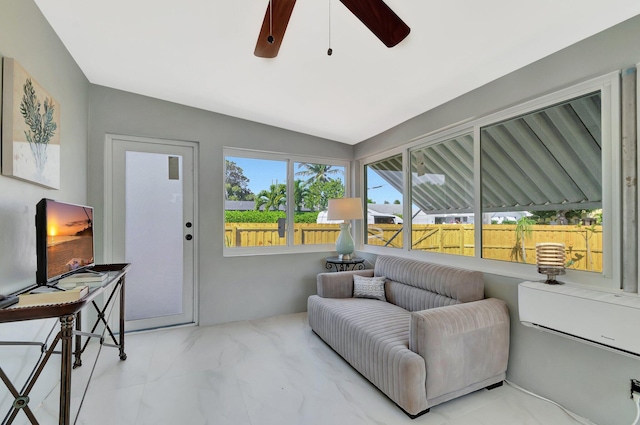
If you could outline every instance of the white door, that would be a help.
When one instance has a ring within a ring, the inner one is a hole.
[[[111,211],[110,224],[105,226],[105,232],[112,240],[105,245],[111,250],[110,262],[125,262],[133,264],[126,276],[125,329],[128,331],[195,323],[195,296],[196,292],[195,253],[197,229],[196,216],[196,174],[194,168],[198,145],[191,143],[118,136],[108,136],[107,141],[107,154],[111,157],[110,177],[107,171],[107,181],[111,180],[111,187],[106,199],[105,211]]]

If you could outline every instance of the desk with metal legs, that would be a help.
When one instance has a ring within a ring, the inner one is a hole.
[[[45,343],[23,341],[19,342],[9,341],[0,341],[0,345],[37,345],[41,347],[42,354],[22,389],[18,390],[0,366],[0,378],[15,399],[12,406],[2,421],[2,425],[11,424],[20,411],[24,412],[31,424],[39,424],[29,405],[29,395],[41,373],[52,354],[61,354],[61,371],[59,415],[59,425],[67,425],[71,423],[70,409],[71,393],[71,369],[82,365],[81,357],[88,343],[88,338],[83,346],[81,337],[99,337],[102,345],[119,349],[119,358],[125,361],[124,340],[125,279],[129,264],[96,265],[92,270],[109,273],[107,277],[99,286],[91,288],[88,294],[78,301],[60,304],[42,305],[29,307],[0,309],[0,323],[53,318],[59,318],[60,329],[48,348]],[[81,331],[81,312],[91,302],[99,316],[90,333]],[[119,298],[119,327],[117,340],[110,328],[105,313],[115,298]],[[114,344],[106,343],[102,335],[94,333],[100,323],[104,323],[105,329]],[[99,308],[95,300],[97,296],[111,289],[112,290],[103,308]],[[54,351],[59,341],[61,345],[61,351]],[[76,346],[73,350],[73,335],[76,335]]]

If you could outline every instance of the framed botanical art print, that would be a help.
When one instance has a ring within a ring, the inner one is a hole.
[[[2,122],[2,174],[54,189],[60,189],[60,104],[13,59],[4,57],[3,62],[3,99]]]

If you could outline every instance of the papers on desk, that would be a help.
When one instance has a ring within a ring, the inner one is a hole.
[[[82,282],[80,283],[91,282],[102,282],[107,278],[107,273],[99,272],[79,272],[70,275],[59,280],[58,283],[75,283]]]
[[[82,286],[97,287],[102,285],[106,279],[109,273],[105,272],[97,273],[93,272],[87,273],[83,272],[81,273],[76,273],[61,279],[57,282],[57,286],[66,290],[73,289]]]
[[[17,308],[44,305],[50,305],[66,303],[77,301],[89,293],[89,287],[85,285],[64,291],[54,290],[40,293],[41,289],[37,288],[29,293],[18,295],[18,304],[12,307]]]

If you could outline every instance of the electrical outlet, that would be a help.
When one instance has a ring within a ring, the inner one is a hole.
[[[632,379],[629,381],[631,382],[630,387],[630,398],[633,398],[634,393],[640,395],[640,380]]]

